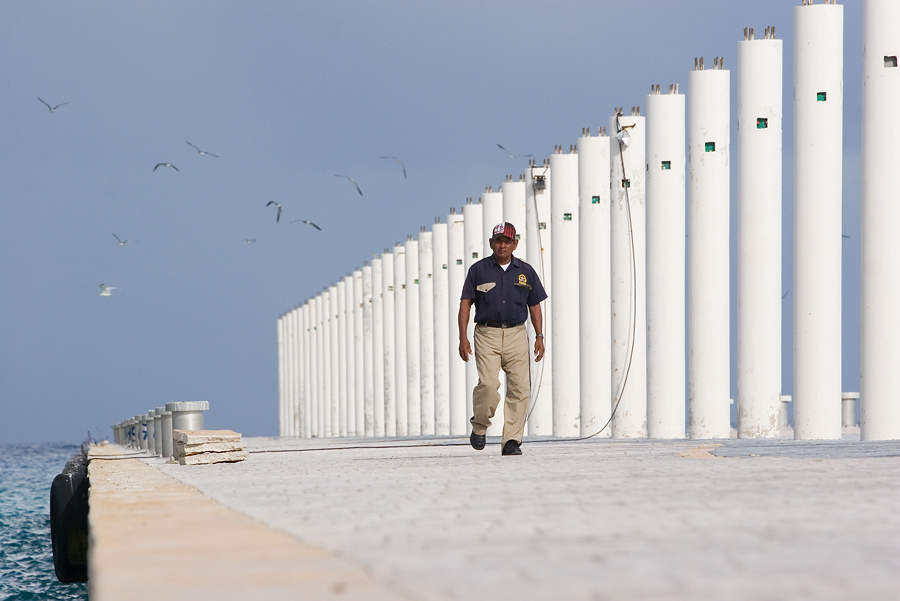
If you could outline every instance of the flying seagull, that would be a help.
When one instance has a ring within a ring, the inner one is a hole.
[[[277,208],[277,212],[276,221],[277,224],[280,220],[280,217],[282,209],[281,205],[278,203],[274,201],[269,201],[265,206],[269,206],[274,204]]]
[[[166,162],[164,163],[159,163],[154,167],[153,171],[155,171],[161,166],[166,167],[170,167],[176,170],[177,171],[179,171],[177,167],[173,164]]]
[[[257,241],[256,240],[255,238],[248,238],[244,240],[247,244],[251,244]]]
[[[187,141],[186,143],[193,148],[202,156],[208,156],[206,155],[212,156],[216,158],[220,158],[219,155],[216,155],[212,153],[204,151]]]
[[[107,297],[112,296],[111,291],[117,288],[113,287],[108,287],[104,285],[106,284],[100,284],[100,286],[101,292],[97,295],[103,297]]]
[[[335,177],[342,177],[347,179],[352,183],[353,183],[359,193],[360,196],[364,195],[363,194],[359,186],[354,179],[348,176],[337,174],[335,174]]]
[[[309,225],[320,231],[321,231],[321,228],[316,224],[308,220],[295,220],[290,223],[296,223],[301,222]]]
[[[124,240],[120,239],[117,235],[113,233],[112,235],[115,237],[118,242],[118,245],[121,246],[125,246],[128,241],[129,240]]]
[[[401,166],[403,170],[403,173],[405,180],[407,177],[405,166],[402,160],[397,157],[393,156],[383,156],[380,158],[385,159],[392,159],[397,161]]]
[[[518,158],[529,158],[533,156],[533,154],[518,155],[514,155],[504,147],[498,143],[497,146],[509,155],[509,157],[513,159]]]
[[[64,105],[68,104],[70,102],[65,102],[51,107],[51,105],[44,101],[39,97],[38,96],[38,100],[48,108],[49,112],[54,112],[59,108]]]

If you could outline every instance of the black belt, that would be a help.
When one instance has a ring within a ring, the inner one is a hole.
[[[498,323],[490,323],[484,322],[486,323],[481,323],[476,325],[482,325],[487,327],[496,328],[501,328],[505,329],[514,327],[522,325],[521,323],[504,323],[506,322]]]

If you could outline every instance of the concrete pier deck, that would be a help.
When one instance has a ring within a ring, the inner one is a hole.
[[[800,442],[789,439],[689,441],[591,439],[577,442],[526,439],[522,457],[501,457],[496,439],[479,453],[462,438],[370,439],[246,439],[250,459],[236,464],[181,466],[155,458],[134,459],[124,447],[108,445],[91,450],[91,601],[174,598],[203,599],[404,599],[417,600],[488,599],[578,600],[649,599],[703,600],[900,599],[900,442],[863,442],[850,433],[843,441]]]

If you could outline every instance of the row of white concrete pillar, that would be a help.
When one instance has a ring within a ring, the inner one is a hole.
[[[546,360],[533,366],[533,393],[527,435],[677,438],[721,438],[730,437],[730,321],[729,260],[731,131],[729,72],[718,57],[710,70],[701,58],[689,74],[685,128],[685,98],[674,85],[665,94],[655,85],[647,98],[646,117],[618,109],[597,136],[586,130],[566,154],[561,147],[539,165],[533,161],[518,182],[511,179],[426,229],[393,247],[278,319],[280,432],[284,436],[387,436],[467,434],[475,365],[458,359],[455,316],[464,275],[473,262],[491,254],[487,242],[494,224],[510,220],[521,234],[516,254],[535,266],[550,296],[545,305]],[[841,198],[843,83],[843,6],[805,4],[795,8],[794,181],[794,425],[796,438],[824,439],[841,437]],[[771,27],[760,40],[749,30],[738,44],[737,434],[742,437],[775,436],[781,429],[781,330],[782,44]],[[899,358],[890,341],[900,330],[896,307],[900,287],[900,245],[895,234],[897,174],[890,163],[899,139],[891,106],[900,88],[896,66],[900,11],[892,0],[866,0],[864,32],[862,438],[900,438],[900,408],[890,388],[891,371]],[[488,434],[500,434],[501,412]]]

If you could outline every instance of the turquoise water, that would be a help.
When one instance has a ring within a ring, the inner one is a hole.
[[[50,489],[54,477],[61,472],[67,461],[81,450],[78,444],[0,444],[0,601],[51,600],[88,600],[87,584],[62,584],[57,580],[53,566],[49,507]]]

